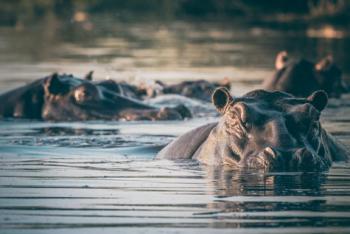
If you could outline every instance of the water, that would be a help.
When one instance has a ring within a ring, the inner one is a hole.
[[[147,122],[102,122],[52,123],[24,120],[0,120],[0,233],[170,233],[233,233],[350,233],[350,163],[336,163],[327,173],[283,173],[267,174],[232,171],[226,168],[206,168],[192,161],[176,162],[161,160],[152,160],[159,149],[175,137],[197,126],[217,119],[211,112],[204,116],[187,121]],[[348,51],[349,39],[346,30],[332,38],[311,27],[284,29],[230,23],[180,22],[120,22],[114,18],[101,15],[92,17],[83,22],[61,22],[53,16],[30,27],[0,27],[0,92],[4,91],[56,71],[82,75],[93,69],[98,80],[107,77],[135,82],[146,79],[161,79],[167,82],[203,78],[215,81],[229,76],[233,84],[233,93],[238,95],[259,86],[261,80],[271,74],[275,53],[286,48],[295,56],[305,55],[313,60],[333,51],[336,60],[343,69],[347,80],[350,72]],[[349,96],[345,96],[341,101],[333,100],[322,120],[323,126],[346,145],[350,147],[349,120]]]

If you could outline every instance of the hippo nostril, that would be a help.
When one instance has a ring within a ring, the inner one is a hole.
[[[275,167],[277,155],[276,151],[274,150],[270,147],[266,147],[260,152],[256,155],[253,155],[247,159],[247,167],[250,168],[258,168],[263,169],[267,171],[272,169]]]
[[[284,167],[284,157],[285,155],[281,152],[270,147],[266,147],[265,149],[264,147],[263,153],[266,163],[268,166],[269,170],[278,171],[278,170],[282,170]]]
[[[322,162],[318,157],[314,157],[316,156],[311,152],[305,148],[301,148],[296,151],[293,157],[294,164],[300,169],[298,170],[306,171],[315,170],[319,170],[323,167]]]

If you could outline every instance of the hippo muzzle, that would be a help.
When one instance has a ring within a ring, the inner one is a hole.
[[[266,147],[265,149],[256,155],[248,156],[244,163],[243,163],[242,167],[248,169],[259,169],[272,172],[275,171],[322,171],[327,170],[331,166],[332,162],[331,158],[325,157],[319,152],[312,152],[305,147],[294,150],[288,151],[282,151],[274,150],[270,147]]]

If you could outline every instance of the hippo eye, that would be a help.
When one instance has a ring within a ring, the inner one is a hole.
[[[242,122],[243,126],[247,129],[245,130],[250,130],[252,128],[252,124],[250,122],[246,121],[247,122]]]
[[[84,90],[83,89],[80,93],[81,95],[85,97],[90,95],[87,94],[89,94],[88,91]]]
[[[88,95],[89,94],[85,91],[87,90],[81,89],[77,89],[74,93],[74,97],[76,101],[80,102],[85,100]]]
[[[98,93],[95,87],[88,87],[82,86],[78,88],[74,91],[74,97],[77,102],[82,102],[96,99],[98,97]]]

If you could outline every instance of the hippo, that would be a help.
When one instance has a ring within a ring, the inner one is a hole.
[[[183,81],[179,83],[173,84],[166,84],[159,80],[152,82],[141,82],[136,85],[131,84],[124,81],[115,81],[110,79],[98,82],[98,84],[103,86],[107,88],[124,96],[140,100],[143,100],[156,97],[160,95],[167,94],[176,94],[191,98],[192,98],[207,102],[210,102],[210,95],[214,90],[216,88],[222,86],[230,88],[230,81],[226,78],[222,80],[217,82],[210,82],[205,80]],[[92,81],[92,71],[85,76],[85,79]]]
[[[107,80],[98,81],[94,82],[97,86],[102,86],[107,89],[120,95],[134,99],[140,100],[144,99],[141,97],[146,94],[145,93],[140,87],[132,84],[130,84],[124,81],[117,82],[117,81],[110,79],[105,79]],[[93,77],[93,75],[94,71],[90,71],[85,75],[84,79],[93,82]]]
[[[161,92],[164,94],[177,94],[192,98],[198,99],[203,101],[210,102],[210,96],[213,91],[218,87],[223,86],[229,89],[230,89],[230,83],[227,78],[223,80],[218,82],[209,82],[205,80],[185,81],[181,82],[177,84],[167,85],[164,84],[159,81],[158,82],[162,87]]]
[[[141,101],[145,98],[143,98],[144,92],[138,88],[138,86],[134,85],[128,83],[123,81],[119,82],[109,79],[106,80],[95,82],[96,85],[102,86],[111,91],[123,96]]]
[[[156,159],[169,159],[173,160],[188,159],[193,159],[207,165],[216,166],[226,166],[234,168],[270,171],[323,171],[328,169],[334,161],[348,160],[348,154],[347,149],[339,143],[328,133],[322,127],[319,120],[322,110],[326,107],[328,100],[327,92],[321,91],[316,91],[306,98],[295,97],[285,92],[277,91],[253,90],[240,97],[232,97],[226,88],[221,87],[215,90],[212,96],[212,102],[221,116],[218,122],[210,123],[199,127],[179,137],[166,146],[157,154]]]
[[[342,73],[339,67],[335,64],[333,59],[330,55],[324,58],[317,63],[314,63],[305,59],[299,59],[297,60],[289,59],[288,55],[286,51],[282,51],[276,56],[275,67],[276,70],[273,76],[263,82],[263,88],[267,90],[274,90],[287,92],[296,96],[302,97],[306,97],[316,90],[323,90],[327,93],[329,97],[339,98],[344,93],[348,92],[348,88],[342,79]]]
[[[185,106],[181,105],[174,107],[157,108],[153,106],[145,104],[137,100],[121,95],[102,84],[94,83],[89,78],[82,79],[69,75],[55,73],[51,75],[37,80],[29,84],[7,92],[0,95],[0,117],[5,118],[20,118],[59,121],[101,120],[180,120],[191,117],[191,112]]]

